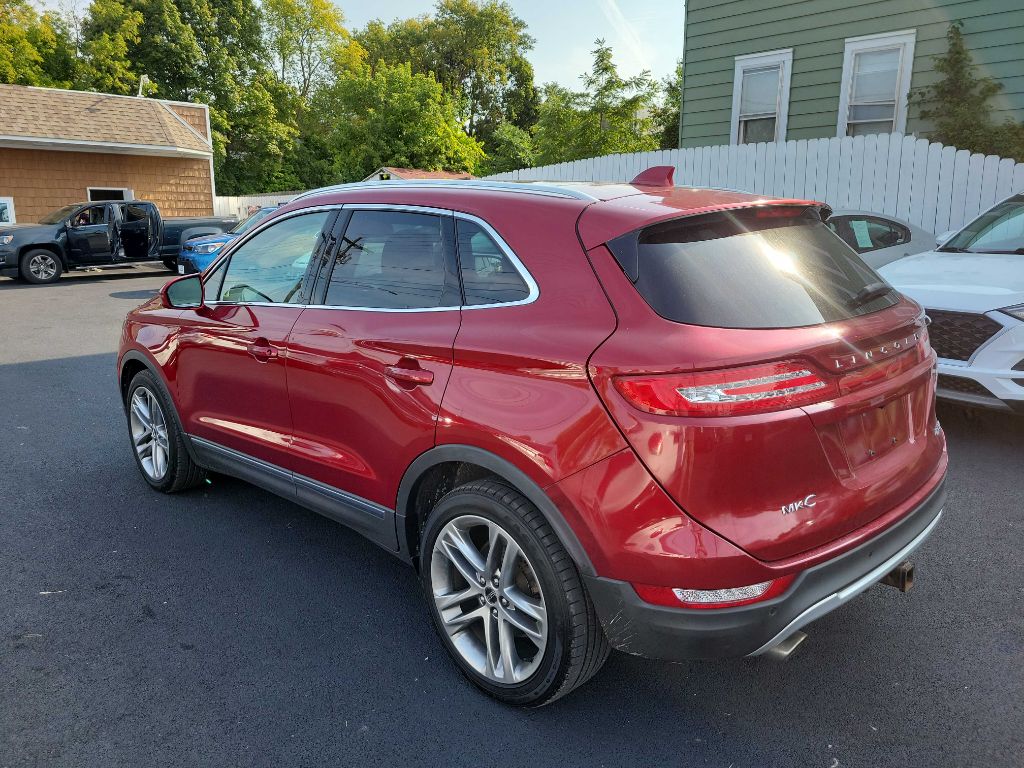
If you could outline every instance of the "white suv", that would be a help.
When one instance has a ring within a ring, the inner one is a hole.
[[[1024,192],[1002,201],[949,237],[939,239],[943,244],[935,250],[910,256],[882,267],[879,271],[892,285],[924,306],[932,322],[929,330],[932,345],[939,357],[938,397],[973,405],[992,407],[1024,414]]]

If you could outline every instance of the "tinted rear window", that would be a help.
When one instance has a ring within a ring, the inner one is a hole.
[[[822,222],[816,209],[773,209],[756,209],[680,219],[651,226],[636,235],[635,286],[651,307],[660,315],[675,322],[726,328],[787,328],[827,323],[877,311],[897,303],[896,293],[884,293],[884,281]],[[623,242],[611,244],[622,263]]]

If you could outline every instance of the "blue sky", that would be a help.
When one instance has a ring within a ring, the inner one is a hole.
[[[648,68],[657,79],[672,73],[676,60],[682,56],[684,11],[684,0],[506,0],[527,24],[536,44],[529,57],[534,66],[538,83],[553,81],[569,87],[580,87],[578,77],[589,68],[594,39],[602,37],[611,45],[621,74],[629,76]],[[375,18],[389,21],[430,12],[435,4],[430,0],[334,0],[343,12],[348,28],[356,28]]]

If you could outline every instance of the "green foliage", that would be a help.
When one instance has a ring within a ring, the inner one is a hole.
[[[74,83],[76,68],[76,56],[70,26],[62,16],[49,11],[39,15],[31,4],[23,0],[0,0],[0,83],[68,88]]]
[[[82,62],[81,85],[87,89],[116,94],[126,94],[135,93],[139,78],[130,55],[139,43],[143,19],[142,13],[129,7],[120,0],[93,0],[82,26]]]
[[[320,118],[320,123],[334,158],[333,170],[336,179],[342,181],[359,181],[381,165],[393,165],[433,170],[474,171],[484,156],[479,142],[464,132],[454,102],[432,76],[413,72],[409,64],[389,64],[379,61],[374,68],[363,65],[339,72],[331,85],[318,92],[312,108]]]
[[[990,99],[1002,90],[1002,85],[991,78],[977,75],[972,58],[964,42],[961,22],[951,24],[947,34],[947,53],[934,57],[935,70],[943,76],[935,85],[919,90],[915,95],[915,100],[922,105],[920,115],[922,119],[932,121],[934,125],[929,138],[943,144],[986,154],[993,154],[1024,161],[1024,125],[1008,120],[998,125],[992,119]]]
[[[490,175],[519,169],[535,165],[537,154],[532,135],[527,131],[511,123],[503,122],[493,131],[487,149],[487,158],[481,170],[482,175]]]
[[[593,53],[594,61],[591,71],[583,76],[585,91],[575,92],[553,84],[545,86],[535,133],[538,164],[547,164],[617,153],[645,151],[658,148],[659,136],[653,115],[657,106],[657,86],[646,71],[628,79],[621,78],[613,61],[611,49],[600,38]]]
[[[662,104],[654,111],[654,121],[660,133],[659,144],[659,149],[678,149],[682,98],[683,76],[682,61],[678,60],[673,76],[663,78],[661,82],[662,98]]]
[[[535,42],[526,32],[526,25],[507,3],[496,0],[438,0],[434,15],[396,21],[386,26],[380,21],[372,22],[354,36],[366,51],[370,62],[408,62],[414,73],[432,74],[458,106],[460,117],[468,133],[486,142],[500,124],[509,122],[522,128],[529,128],[535,120],[537,99],[532,67],[525,55]]]
[[[264,0],[263,7],[267,30],[266,45],[272,57],[279,80],[294,85],[303,101],[309,98],[314,88],[320,85],[334,62],[343,61],[353,53],[348,47],[349,37],[343,26],[343,15],[330,0]]]

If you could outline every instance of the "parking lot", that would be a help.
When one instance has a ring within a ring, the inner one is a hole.
[[[115,354],[122,317],[169,278],[163,270],[143,268],[69,276],[57,285],[36,288],[0,278],[0,766],[313,765],[590,766],[1020,766],[1024,760],[1024,571],[1021,557],[1024,480],[1024,419],[940,407],[951,454],[947,516],[917,556],[917,585],[907,596],[881,586],[809,627],[806,643],[785,663],[757,660],[671,665],[615,654],[594,680],[566,699],[539,710],[510,710],[476,692],[449,661],[429,622],[414,572],[351,531],[255,488],[220,476],[198,491],[167,497],[151,491],[133,464],[115,378]]]

